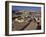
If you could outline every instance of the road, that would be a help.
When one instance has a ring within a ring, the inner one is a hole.
[[[13,24],[12,28],[14,29],[12,29],[13,31],[18,30],[16,31],[21,30],[36,30],[36,29],[38,25],[36,21],[32,20],[28,19],[30,20],[26,20],[29,22],[20,22],[22,23],[16,22],[14,19]]]

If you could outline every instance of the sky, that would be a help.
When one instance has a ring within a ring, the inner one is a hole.
[[[29,6],[12,6],[12,11],[23,10],[28,10],[37,12],[41,11],[41,7],[37,7]]]

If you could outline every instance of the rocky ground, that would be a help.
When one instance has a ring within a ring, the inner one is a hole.
[[[23,22],[18,22],[15,20],[14,19],[12,25],[12,29],[13,31],[18,30],[16,31],[21,30],[37,30],[38,26],[37,22],[36,21],[32,19],[33,20],[29,19]]]

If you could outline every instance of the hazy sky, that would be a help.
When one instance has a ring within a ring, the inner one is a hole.
[[[37,7],[29,6],[12,6],[12,10],[14,11],[21,10],[29,10],[38,12],[41,11],[41,7]]]

